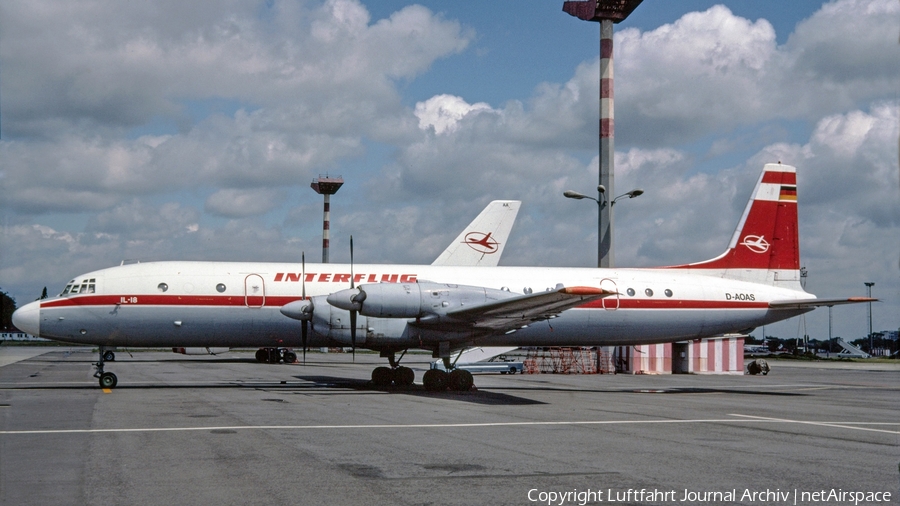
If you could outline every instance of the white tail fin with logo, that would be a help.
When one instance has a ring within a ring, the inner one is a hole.
[[[497,266],[521,205],[521,201],[505,200],[498,200],[490,203],[443,252],[432,264],[436,266]]]

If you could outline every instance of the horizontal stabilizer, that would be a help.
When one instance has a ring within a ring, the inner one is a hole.
[[[806,309],[827,306],[871,302],[875,302],[879,299],[864,297],[852,297],[848,298],[822,299],[802,299],[778,301],[770,301],[768,306],[772,309]]]

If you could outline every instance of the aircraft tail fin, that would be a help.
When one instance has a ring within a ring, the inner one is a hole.
[[[432,264],[439,266],[497,266],[520,207],[521,202],[512,200],[497,200],[490,203],[463,231],[444,251]]]
[[[800,289],[800,269],[797,200],[796,167],[777,163],[766,164],[752,196],[745,209],[726,251],[717,257],[706,261],[668,267],[679,269],[704,270],[706,274]]]

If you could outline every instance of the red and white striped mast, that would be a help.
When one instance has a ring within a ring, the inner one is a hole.
[[[598,202],[607,202],[600,205],[598,221],[598,267],[614,267],[612,208],[609,199],[616,195],[614,191],[614,121],[613,66],[613,23],[618,23],[625,19],[643,0],[580,0],[564,2],[563,11],[582,20],[600,22],[600,108],[599,143],[599,185],[606,190],[600,193]]]
[[[322,263],[329,263],[329,247],[330,239],[329,235],[330,225],[330,196],[336,193],[345,182],[340,176],[334,177],[324,176],[320,176],[311,183],[311,188],[318,193],[324,196],[323,236],[323,242]]]

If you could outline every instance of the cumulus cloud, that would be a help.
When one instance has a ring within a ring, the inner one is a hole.
[[[433,128],[436,134],[455,131],[458,127],[458,122],[468,115],[492,110],[488,103],[482,103],[470,104],[460,97],[443,94],[432,97],[426,101],[417,103],[415,107],[415,115],[419,121],[419,128],[424,129]]]
[[[204,208],[208,212],[215,215],[233,218],[242,218],[263,215],[278,205],[280,201],[284,199],[283,193],[276,190],[260,189],[250,190],[224,189],[218,191],[207,198]]]
[[[827,4],[807,20],[800,23],[785,45],[778,47],[772,25],[764,19],[752,21],[736,16],[726,6],[718,5],[703,12],[689,13],[674,23],[646,32],[633,28],[618,31],[615,38],[616,116],[625,119],[617,124],[619,137],[657,144],[695,139],[712,128],[727,131],[740,126],[776,118],[800,118],[813,121],[821,114],[865,105],[866,101],[892,92],[900,75],[900,68],[896,64],[900,51],[896,42],[896,19],[900,12],[900,4],[891,0],[845,0]],[[833,32],[837,25],[853,36],[841,37]]]

